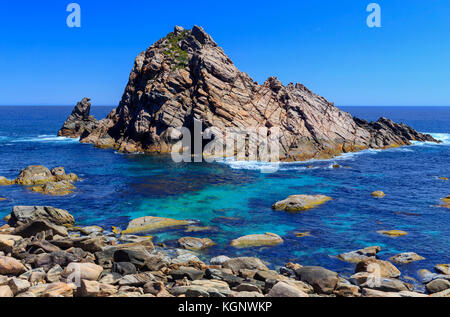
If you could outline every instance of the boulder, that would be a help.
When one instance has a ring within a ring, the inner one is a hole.
[[[82,297],[108,297],[117,293],[119,289],[115,286],[110,285],[102,283],[95,281],[86,280],[82,280],[80,286],[77,291],[77,295],[81,296]]]
[[[0,288],[0,298],[9,298],[14,297],[14,295],[12,291],[9,286],[5,285],[1,285]]]
[[[100,266],[93,263],[78,263],[72,262],[65,268],[62,274],[63,277],[68,279],[71,282],[83,280],[97,281],[103,271],[103,267]]]
[[[46,286],[42,291],[40,295],[42,297],[72,297],[73,295],[73,288],[68,284],[61,282],[55,282],[57,283],[52,283],[47,285],[43,284]]]
[[[53,181],[54,177],[50,170],[46,167],[41,165],[36,165],[30,166],[22,170],[15,182],[16,184],[29,186],[30,185],[36,185],[48,183]]]
[[[9,280],[8,285],[15,296],[16,295],[22,293],[28,290],[31,286],[30,282],[29,282],[26,280],[18,278],[13,278]]]
[[[436,279],[426,284],[426,288],[429,293],[432,294],[437,293],[450,289],[450,281],[442,279]]]
[[[183,237],[178,240],[179,245],[180,247],[185,249],[197,251],[206,249],[214,245],[215,244],[211,239],[207,238],[199,238],[187,237]]]
[[[337,273],[321,267],[311,266],[306,266],[299,269],[295,270],[295,274],[299,280],[309,284],[313,287],[316,292],[323,294],[332,294],[338,284],[339,278]]]
[[[385,292],[392,292],[409,291],[408,287],[402,282],[396,279],[382,278],[378,278],[373,280],[368,280],[360,286],[363,288],[368,288],[377,290]]]
[[[376,259],[367,259],[358,263],[355,270],[355,273],[364,272],[371,274],[376,277],[396,278],[400,276],[401,272],[390,262]]]
[[[183,267],[183,266],[178,269],[174,270],[171,271],[170,274],[174,280],[181,280],[185,278],[185,277],[192,281],[202,279],[204,275],[204,272],[200,270],[190,267]]]
[[[120,232],[123,234],[127,234],[142,233],[160,230],[170,228],[184,226],[191,224],[192,222],[184,220],[179,220],[167,218],[156,217],[146,216],[148,217],[143,217],[132,220],[129,224],[126,230]]]
[[[405,264],[411,263],[417,261],[425,260],[425,258],[413,252],[409,252],[405,253],[398,254],[390,258],[390,260],[394,262],[394,263]]]
[[[211,257],[210,264],[213,265],[220,265],[220,266],[225,262],[231,259],[227,256],[223,255],[219,256],[216,257],[212,258]]]
[[[436,271],[438,271],[438,272],[446,275],[450,275],[450,264],[439,264],[435,266]]]
[[[26,270],[25,266],[19,261],[11,257],[4,256],[0,256],[0,275],[12,275],[17,276],[25,272]]]
[[[278,282],[270,291],[267,296],[268,297],[309,297],[308,294],[294,287],[283,282]]]
[[[275,203],[272,208],[279,211],[284,210],[289,212],[293,212],[304,211],[314,208],[327,202],[328,201],[332,200],[332,198],[327,196],[321,195],[293,195],[282,201]]]
[[[346,253],[338,254],[338,258],[343,261],[353,263],[357,263],[363,260],[370,258],[375,258],[377,253],[381,251],[381,248],[378,246],[372,246],[366,248]]]
[[[113,264],[112,272],[115,273],[117,273],[121,275],[129,275],[136,274],[137,272],[135,265],[129,262],[117,262]]]
[[[16,242],[20,241],[24,238],[20,237],[22,236],[4,234],[0,234],[0,251],[2,251],[6,253],[6,254],[11,253],[14,246]]]
[[[234,240],[231,242],[231,246],[238,248],[242,248],[262,246],[274,246],[283,243],[283,239],[279,236],[275,234],[271,233],[267,233],[265,234],[256,234],[244,236]]]
[[[37,235],[38,233],[50,231],[54,234],[52,235],[68,236],[67,230],[65,227],[56,225],[49,222],[45,220],[35,220],[37,221],[32,221],[23,225],[16,227],[12,233],[14,235],[18,235],[25,238],[31,237]]]
[[[149,272],[146,272],[137,274],[130,275],[126,275],[118,281],[118,285],[121,286],[140,287],[144,286],[147,282],[155,281],[155,279],[154,275]]]
[[[45,220],[51,223],[58,225],[73,225],[75,222],[74,218],[67,210],[61,209],[56,208],[48,206],[15,206],[12,211],[10,220],[8,221],[9,225],[13,226],[17,225],[17,222],[27,223],[31,221],[38,220]]]
[[[136,266],[136,267],[140,269],[144,267],[145,267],[147,261],[150,260],[151,256],[149,252],[143,247],[133,247],[135,248],[120,249],[115,251],[113,255],[113,258],[114,262],[129,262]]]
[[[255,270],[266,271],[268,270],[267,266],[259,259],[254,257],[241,257],[237,258],[233,258],[228,260],[221,264],[225,268],[231,269],[231,270],[236,273],[243,269]]]

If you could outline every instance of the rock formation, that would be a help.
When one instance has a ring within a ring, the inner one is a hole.
[[[59,136],[74,138],[79,138],[85,131],[90,132],[97,123],[97,120],[92,116],[90,116],[90,112],[91,104],[89,98],[83,98],[75,107],[71,114],[66,121],[61,129],[58,133],[58,137]]]
[[[107,117],[96,124],[75,124],[87,120],[86,104],[79,105],[59,135],[75,136],[86,126],[81,136],[81,142],[94,144],[101,148],[112,148],[125,152],[146,152],[169,153],[182,136],[177,128],[184,127],[193,130],[194,121],[202,122],[203,131],[209,128],[224,133],[228,127],[240,130],[251,128],[279,128],[280,159],[284,161],[305,160],[313,158],[330,158],[345,152],[351,152],[371,148],[379,149],[407,145],[412,141],[425,141],[438,142],[429,135],[424,135],[405,125],[396,123],[384,118],[371,123],[355,118],[340,110],[324,98],[314,93],[301,84],[291,84],[284,86],[276,77],[271,77],[261,86],[248,75],[238,70],[230,59],[211,37],[200,27],[194,26],[190,31],[176,26],[174,31],[158,41],[137,57],[121,102]]]

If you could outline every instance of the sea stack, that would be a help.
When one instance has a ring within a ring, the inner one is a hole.
[[[181,137],[175,132],[177,128],[184,127],[192,131],[195,120],[202,123],[203,130],[213,127],[224,134],[227,128],[241,129],[268,127],[279,127],[280,160],[285,161],[296,161],[331,158],[346,152],[353,152],[371,148],[380,149],[408,145],[413,141],[425,141],[438,142],[429,135],[422,134],[407,126],[384,118],[371,123],[353,117],[299,83],[285,86],[275,77],[270,77],[261,85],[255,82],[249,75],[238,70],[230,59],[212,38],[200,26],[194,26],[190,31],[176,26],[174,31],[158,41],[137,57],[121,102],[106,118],[87,128],[87,124],[77,129],[69,118],[68,127],[60,134],[73,136],[81,134],[81,142],[94,144],[102,148],[112,148],[124,152],[168,153]],[[85,123],[86,114],[81,122]]]
[[[92,116],[90,116],[90,112],[91,104],[89,98],[84,98],[79,102],[78,102],[71,114],[66,121],[61,129],[58,133],[58,136],[73,138],[79,138],[85,131],[89,133],[94,128],[98,121]]]

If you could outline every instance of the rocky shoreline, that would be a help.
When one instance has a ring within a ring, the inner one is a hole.
[[[421,271],[427,294],[417,291],[414,286],[400,280],[401,272],[390,262],[377,259],[376,255],[382,248],[375,246],[342,254],[338,256],[343,261],[355,263],[355,274],[345,279],[337,273],[321,267],[305,266],[295,263],[288,263],[276,271],[269,269],[270,265],[255,257],[230,258],[224,255],[212,258],[206,263],[201,261],[195,252],[207,247],[209,241],[188,237],[179,239],[179,248],[173,249],[154,246],[151,237],[109,232],[97,226],[75,227],[75,220],[67,211],[50,207],[15,207],[8,219],[8,224],[0,227],[0,297],[429,297],[450,297],[450,265],[436,265],[437,274],[426,270]],[[413,253],[405,253],[389,259],[395,263],[407,263],[424,259]]]

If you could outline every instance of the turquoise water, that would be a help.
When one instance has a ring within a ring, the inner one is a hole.
[[[443,176],[450,177],[450,108],[350,107],[344,109],[355,115],[371,121],[383,116],[407,123],[422,132],[429,132],[443,140],[443,144],[416,144],[410,147],[381,151],[370,150],[326,161],[282,164],[278,172],[270,174],[260,173],[260,165],[253,163],[175,164],[169,157],[146,155],[122,155],[110,150],[101,150],[67,139],[54,137],[72,107],[0,107],[0,175],[14,179],[25,166],[39,163],[48,167],[64,166],[68,172],[74,172],[83,178],[74,194],[66,197],[50,197],[31,192],[20,186],[0,187],[0,195],[9,199],[0,203],[0,218],[8,215],[14,205],[51,205],[69,210],[80,225],[100,225],[107,229],[116,226],[124,228],[131,219],[147,215],[192,220],[200,226],[211,226],[209,232],[187,233],[182,230],[173,230],[154,234],[155,241],[173,245],[182,236],[210,237],[218,244],[199,256],[206,257],[221,254],[258,256],[275,266],[293,261],[306,265],[320,265],[350,275],[355,266],[339,261],[335,256],[340,253],[378,244],[382,247],[381,258],[387,258],[397,253],[412,251],[424,256],[427,260],[398,267],[404,274],[417,278],[417,271],[422,268],[430,269],[438,263],[450,263],[450,221],[448,209],[435,207],[442,197],[449,195],[449,183],[436,179]],[[272,211],[271,204],[293,194],[320,194],[330,195],[334,200],[316,209],[296,214]],[[229,247],[230,241],[242,235],[271,232],[281,235],[286,242],[276,247],[267,247],[239,250]],[[378,235],[377,230],[406,230],[407,236],[394,239]],[[93,114],[99,118],[105,116],[112,108],[94,107]],[[383,190],[388,196],[384,199],[375,199],[369,194],[375,190]],[[310,231],[310,236],[297,238],[294,233]],[[338,163],[347,168],[332,169],[334,163]],[[315,169],[306,169],[311,163]]]

